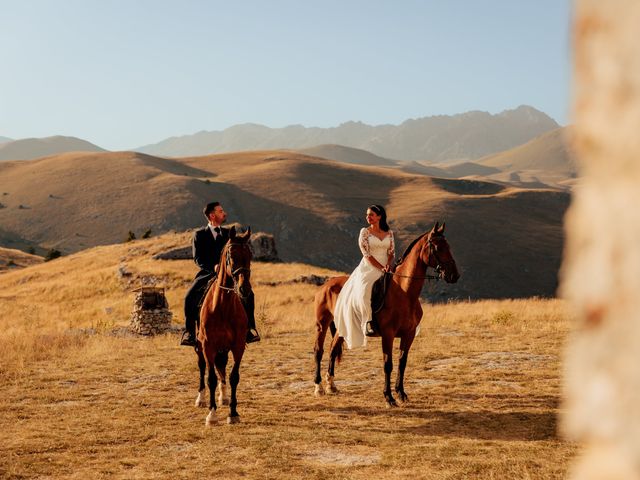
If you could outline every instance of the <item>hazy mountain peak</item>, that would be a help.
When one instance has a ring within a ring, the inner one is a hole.
[[[55,136],[40,138],[29,138],[12,141],[0,144],[0,160],[27,160],[57,154],[69,152],[80,151],[103,152],[105,150],[87,141],[74,137],[59,135]]]

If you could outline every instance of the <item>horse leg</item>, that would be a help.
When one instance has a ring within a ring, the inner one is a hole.
[[[324,344],[327,332],[327,324],[332,324],[331,320],[326,318],[325,316],[321,316],[316,323],[316,338],[314,346],[315,374],[314,382],[315,386],[314,395],[319,396],[324,395],[325,391],[322,385],[321,370],[321,363],[324,351]]]
[[[398,405],[392,395],[390,379],[393,367],[392,358],[392,354],[394,335],[384,332],[382,338],[382,344],[384,367],[385,379],[384,396],[386,401],[387,407],[395,407]]]
[[[208,383],[210,399],[209,406],[210,404],[210,410],[208,415],[206,419],[206,426],[211,426],[216,423],[215,412],[217,408],[215,398],[215,392],[217,385],[217,377],[214,366],[214,361],[209,361]]]
[[[330,356],[329,367],[326,380],[328,389],[330,393],[338,393],[338,390],[334,382],[335,366],[336,360],[340,360],[343,352],[343,348],[344,338],[336,335],[333,340],[331,347]]]
[[[222,405],[229,405],[229,399],[227,394],[226,383],[226,368],[228,360],[228,353],[224,352],[218,352],[215,358],[215,367],[218,375],[218,379],[220,383],[219,388],[218,402]]]
[[[241,360],[243,355],[243,350],[233,352],[234,364],[229,377],[229,381],[231,389],[231,396],[229,405],[230,407],[230,412],[226,422],[229,424],[234,424],[240,422],[240,417],[237,411],[237,388],[240,378],[239,372]]]
[[[206,388],[204,379],[206,371],[206,362],[204,356],[202,352],[202,347],[199,341],[196,347],[196,353],[198,357],[199,377],[199,388],[198,395],[195,402],[195,406],[200,407],[205,407],[205,398],[206,394],[205,389]]]
[[[409,335],[402,337],[400,347],[400,356],[399,361],[398,374],[395,386],[395,390],[400,401],[404,403],[408,401],[408,397],[404,390],[404,374],[410,348],[414,339],[415,331]]]

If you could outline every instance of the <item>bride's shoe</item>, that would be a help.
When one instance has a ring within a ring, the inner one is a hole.
[[[376,337],[380,336],[377,329],[377,323],[373,320],[366,322],[365,329],[365,335],[368,337]]]

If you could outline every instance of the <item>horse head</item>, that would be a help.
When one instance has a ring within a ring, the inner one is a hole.
[[[451,252],[449,245],[444,235],[445,223],[440,226],[437,221],[426,237],[426,248],[423,248],[421,255],[422,261],[427,265],[435,269],[443,280],[449,283],[456,283],[460,276],[457,269],[456,263]]]
[[[229,238],[224,251],[225,258],[224,262],[226,275],[233,279],[234,289],[240,297],[245,298],[252,291],[250,281],[252,253],[249,244],[251,233],[250,226],[244,234],[238,234],[234,226],[230,228]]]

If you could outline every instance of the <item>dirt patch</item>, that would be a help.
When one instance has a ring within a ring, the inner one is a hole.
[[[301,455],[302,460],[315,464],[330,465],[341,467],[352,466],[365,466],[374,465],[380,462],[381,456],[378,452],[373,452],[368,454],[358,453],[353,453],[346,451],[331,449],[318,450]]]

